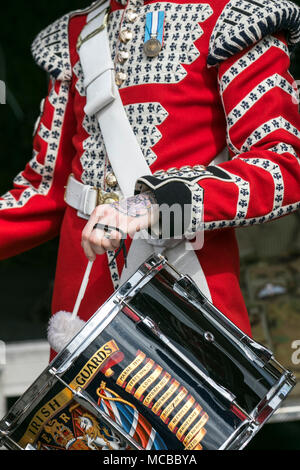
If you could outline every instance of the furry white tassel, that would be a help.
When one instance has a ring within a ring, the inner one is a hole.
[[[90,261],[86,269],[85,273],[74,308],[73,313],[61,311],[52,316],[49,322],[48,329],[48,342],[53,350],[58,353],[62,351],[67,345],[79,332],[86,323],[78,317],[79,308],[87,287],[91,270],[93,265],[93,261]]]
[[[79,332],[83,327],[86,323],[78,317],[73,318],[72,312],[61,311],[52,316],[49,322],[48,329],[48,341],[51,347],[54,351],[58,353],[62,351],[67,345]]]

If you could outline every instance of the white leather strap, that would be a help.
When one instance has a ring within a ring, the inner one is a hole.
[[[106,27],[93,36],[93,32],[101,28],[106,11],[106,6],[110,2],[106,2],[91,13],[87,19],[87,24],[81,34],[83,40],[89,36],[88,40],[84,41],[79,50],[79,54],[84,75],[87,100],[85,111],[87,115],[96,115],[103,137],[109,160],[124,197],[130,197],[134,195],[135,183],[139,177],[152,174],[135,136],[127,116],[117,87],[115,83],[115,72],[111,57],[109,42]]]

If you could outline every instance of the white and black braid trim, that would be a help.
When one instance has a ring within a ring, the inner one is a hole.
[[[160,210],[160,221],[157,227],[152,227],[151,234],[161,239],[176,238],[183,236],[188,239],[193,239],[202,228],[204,194],[204,190],[198,182],[205,178],[212,178],[224,180],[230,179],[227,173],[216,167],[206,168],[199,166],[199,168],[186,166],[180,169],[175,168],[166,171],[161,170],[150,176],[145,176],[138,179],[136,186],[136,195],[148,190],[152,190]]]
[[[35,62],[55,79],[68,81],[71,80],[71,62],[70,57],[68,35],[69,15],[66,15],[53,23],[37,35],[31,47],[31,51]]]

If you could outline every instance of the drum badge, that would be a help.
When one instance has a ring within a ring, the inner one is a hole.
[[[144,45],[144,50],[145,54],[149,57],[155,57],[161,52],[163,45],[164,26],[165,18],[165,11],[155,11],[147,13],[146,18],[145,36]]]

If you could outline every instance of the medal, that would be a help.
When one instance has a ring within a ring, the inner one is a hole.
[[[153,12],[147,13],[146,18],[145,39],[144,44],[144,50],[145,54],[149,57],[155,57],[161,52],[163,43],[164,21],[165,15],[164,11],[157,11]]]

